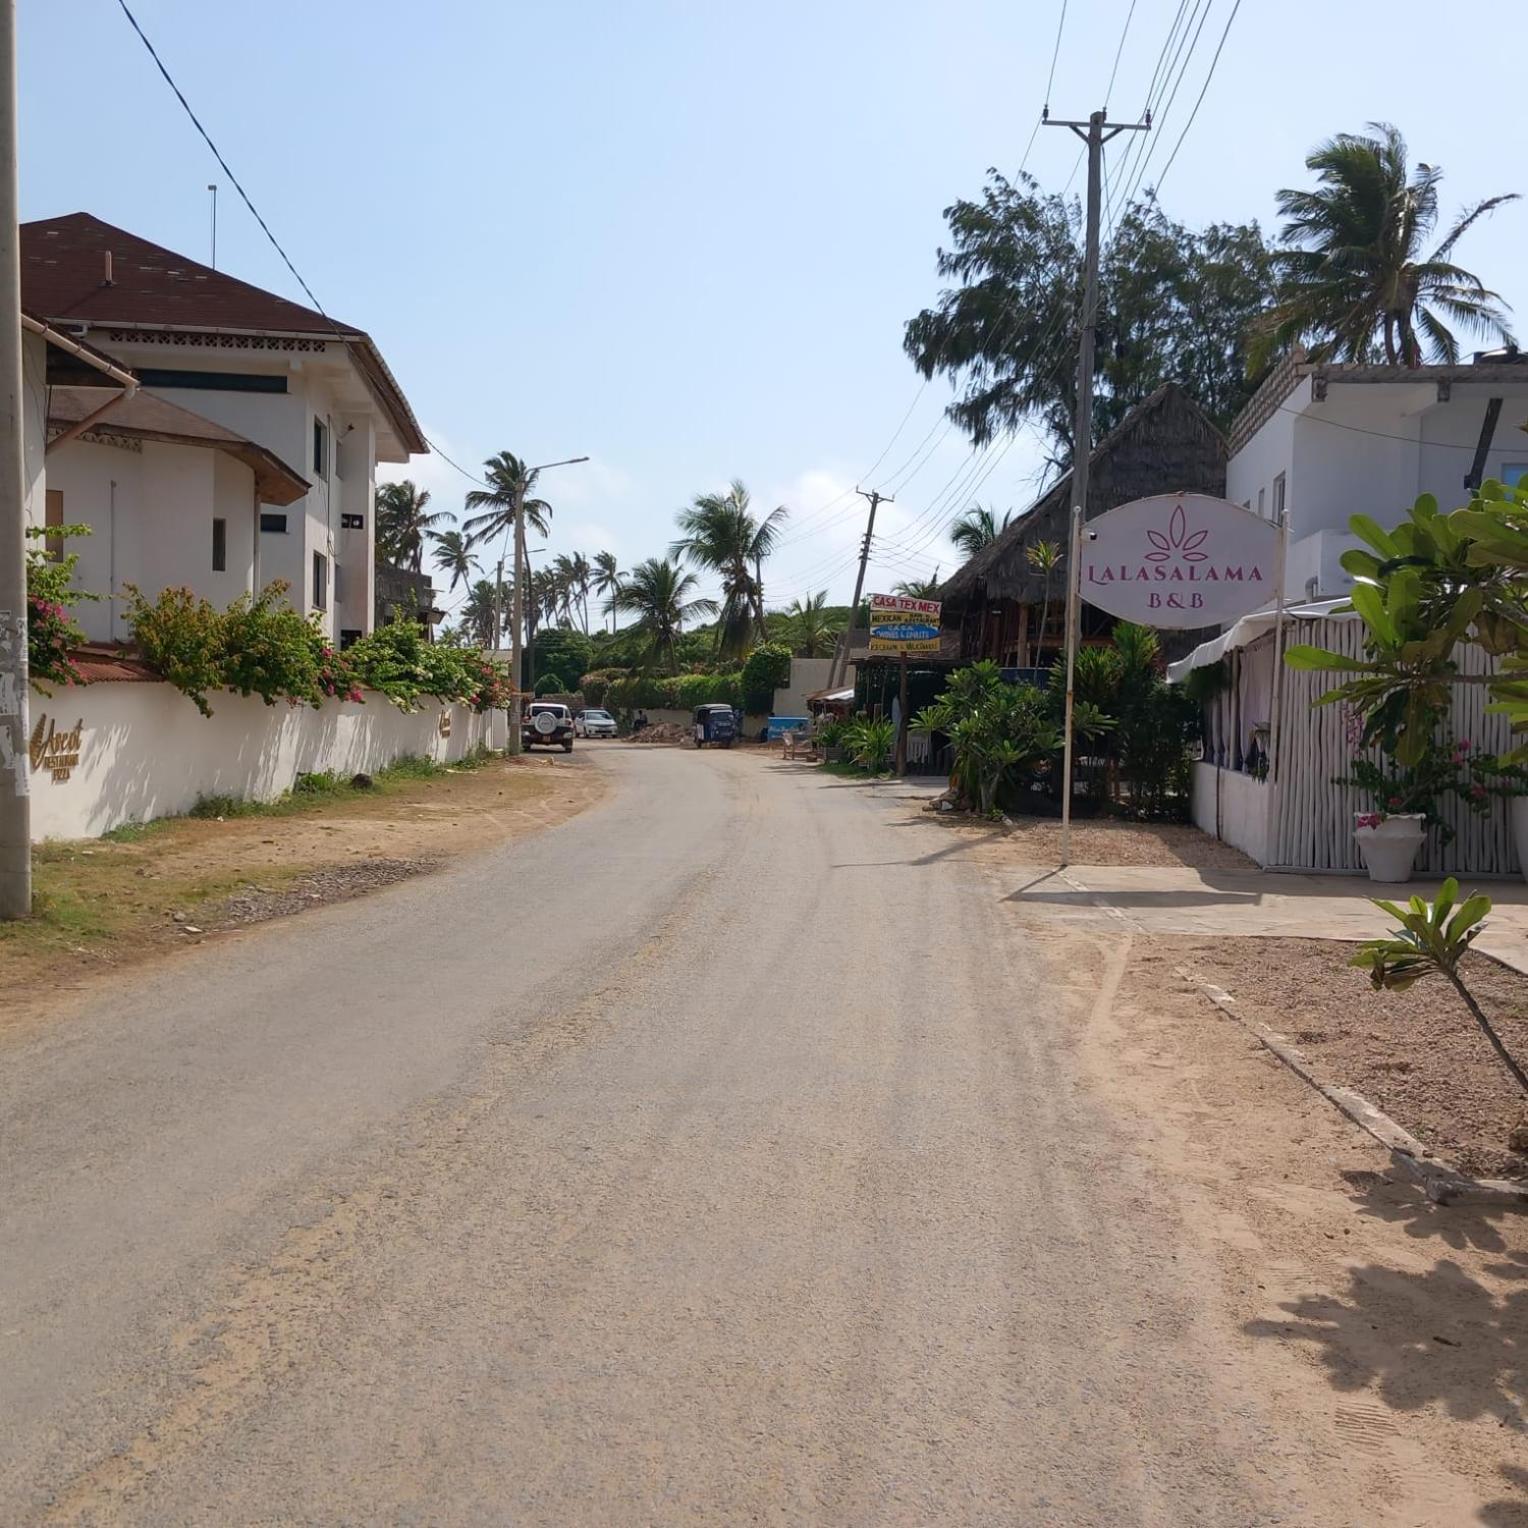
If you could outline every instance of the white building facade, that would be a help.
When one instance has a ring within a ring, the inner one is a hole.
[[[29,495],[31,521],[90,524],[94,535],[69,547],[80,554],[80,584],[92,592],[119,596],[126,581],[150,594],[183,583],[221,606],[248,589],[284,579],[293,606],[314,616],[335,642],[355,640],[373,626],[375,563],[374,496],[378,461],[401,462],[428,448],[401,391],[368,335],[81,214],[22,226],[23,308],[57,333],[83,343],[133,375],[141,392],[200,423],[133,439],[125,401],[116,429],[109,409],[94,429],[47,452]],[[104,378],[78,355],[35,341],[27,350],[29,402],[40,384],[48,433],[55,442],[68,423],[48,413],[47,398],[60,388],[100,386]],[[91,637],[125,637],[118,599],[109,613],[81,612]],[[186,438],[218,434],[231,438],[189,445]]]
[[[1270,519],[1286,512],[1289,525],[1288,598],[1312,600],[1346,596],[1353,582],[1338,562],[1343,551],[1360,544],[1348,529],[1351,516],[1362,512],[1387,529],[1399,523],[1420,494],[1432,493],[1444,512],[1465,503],[1471,494],[1465,480],[1515,481],[1528,475],[1528,361],[1494,355],[1474,364],[1423,367],[1324,365],[1292,360],[1281,363],[1231,428],[1226,497]]]

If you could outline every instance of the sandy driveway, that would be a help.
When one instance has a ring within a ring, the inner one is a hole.
[[[1405,1218],[1355,1207],[1324,1154],[1371,1174],[1383,1166],[1273,1072],[1252,1118],[1228,1128],[1224,1092],[1251,1045],[1164,1002],[1126,938],[1073,929],[1042,936],[1017,924],[989,873],[911,823],[901,792],[729,754],[613,748],[597,756],[614,781],[602,805],[552,830],[426,879],[191,954],[153,984],[0,1052],[0,1385],[0,1520],[153,1523],[843,1523],[1246,1524],[1505,1523],[1522,1433],[1461,1405],[1460,1354],[1479,1370],[1478,1329],[1431,1331],[1425,1293],[1350,1294],[1350,1262],[1462,1279],[1483,1259],[1525,1273],[1517,1229],[1469,1230],[1458,1247]],[[1476,1304],[1501,1378],[1514,1328],[1491,1290]],[[1382,1384],[1437,1351],[1433,1391]]]

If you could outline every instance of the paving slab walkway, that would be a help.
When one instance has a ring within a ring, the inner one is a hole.
[[[1048,919],[1096,925],[1114,919],[1151,933],[1316,938],[1358,941],[1385,933],[1394,924],[1370,899],[1379,896],[1402,901],[1414,894],[1434,897],[1441,881],[1426,878],[1387,888],[1362,877],[1174,867],[1075,865],[1060,871],[1053,867],[1013,868],[1007,900]],[[1495,904],[1476,947],[1528,975],[1528,884],[1492,880],[1478,886]]]

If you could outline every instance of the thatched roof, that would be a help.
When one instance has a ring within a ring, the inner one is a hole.
[[[1177,492],[1224,493],[1227,446],[1224,437],[1198,405],[1175,383],[1164,384],[1135,408],[1099,442],[1092,453],[1086,514],[1088,520],[1130,501],[1155,494]],[[1069,471],[992,543],[956,571],[939,589],[947,621],[973,599],[1001,599],[1036,604],[1043,598],[1044,580],[1028,563],[1025,549],[1041,539],[1066,545],[1069,538],[1072,475]],[[1061,582],[1053,577],[1051,593],[1054,598]]]

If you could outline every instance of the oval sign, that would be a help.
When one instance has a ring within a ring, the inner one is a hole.
[[[1229,501],[1202,494],[1158,495],[1126,503],[1083,525],[1079,591],[1084,600],[1119,617],[1143,625],[1164,628],[1194,628],[1225,624],[1275,601],[1279,575],[1280,537],[1279,526]]]
[[[914,622],[901,623],[871,625],[870,632],[871,636],[878,639],[902,642],[915,641],[929,641],[938,639],[940,635],[940,627]]]

